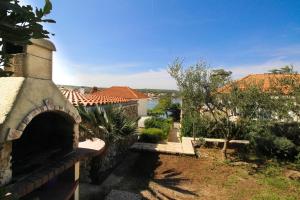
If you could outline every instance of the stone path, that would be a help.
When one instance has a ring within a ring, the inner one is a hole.
[[[161,144],[146,143],[138,142],[131,146],[131,150],[144,151],[157,152],[171,154],[193,155],[195,155],[196,154],[192,145],[192,138],[187,137],[183,137],[181,142],[180,139],[180,123],[175,122],[173,126],[173,128],[170,132],[167,143]]]
[[[175,142],[168,142],[164,144],[143,143],[139,142],[138,142],[131,146],[132,151],[133,150],[142,151],[147,151],[164,153],[173,154],[192,155],[192,156],[195,155],[195,152],[190,139],[188,138],[183,137],[181,143]]]
[[[173,126],[173,128],[170,132],[168,138],[168,142],[178,142],[179,144],[180,140],[180,131],[179,133],[180,128],[180,124],[175,122]]]

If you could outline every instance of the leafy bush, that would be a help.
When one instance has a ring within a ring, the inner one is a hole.
[[[140,141],[144,142],[157,143],[165,138],[165,133],[164,135],[163,130],[156,128],[148,128],[143,130],[140,136]]]
[[[163,110],[155,108],[151,109],[148,109],[147,111],[147,115],[151,116],[160,117],[158,116],[163,116],[165,114]]]
[[[282,173],[282,169],[279,164],[280,163],[274,162],[269,162],[271,163],[267,163],[264,167],[261,172],[262,172],[262,174],[266,177],[277,177],[281,175]]]
[[[297,154],[300,154],[300,125],[296,122],[291,123],[281,122],[272,122],[265,120],[254,120],[245,127],[244,125],[242,129],[238,126],[242,121],[238,123],[233,123],[231,127],[231,135],[235,136],[238,130],[239,139],[246,139],[250,140],[250,148],[255,151],[258,155],[262,155],[269,158],[275,158],[285,160],[293,161],[297,162],[298,158],[300,160],[300,155],[297,157]],[[193,128],[197,137],[213,137],[220,138],[222,137],[221,130],[210,118],[203,116],[199,115],[193,118],[187,115],[185,115],[182,120],[182,127],[181,132],[182,136],[193,136]],[[194,129],[193,126],[193,121],[194,123]],[[299,162],[299,168],[300,166],[300,161]]]
[[[219,131],[213,129],[214,125],[212,120],[210,118],[202,116],[199,115],[193,118],[191,116],[185,115],[182,120],[181,136],[193,137],[193,120],[194,122],[194,126],[195,136],[198,137],[208,137],[221,138],[222,136]]]
[[[275,157],[279,159],[294,160],[296,156],[300,149],[298,144],[299,140],[298,135],[300,130],[298,125],[294,123],[277,123],[255,122],[248,128],[249,134],[249,138],[251,142],[253,149],[259,154],[264,155],[268,157]]]
[[[300,146],[300,128],[299,123],[295,122],[289,123],[284,123],[280,122],[282,123],[274,123],[270,125],[270,129],[272,133],[279,137],[285,137],[290,140],[293,141],[294,144]]]
[[[146,130],[148,128],[161,128],[164,122],[164,119],[157,117],[152,117],[147,119],[146,119],[144,123],[145,125]]]
[[[295,161],[296,167],[299,171],[300,169],[300,151],[297,155],[296,157],[295,155]]]
[[[276,155],[281,158],[289,158],[294,157],[296,153],[295,144],[290,140],[285,137],[276,137],[273,143],[276,151]]]
[[[165,119],[157,117],[151,117],[153,118],[146,119],[145,122],[145,129],[154,128],[161,129],[163,131],[164,135],[164,140],[167,137],[170,131],[173,120],[171,118]]]

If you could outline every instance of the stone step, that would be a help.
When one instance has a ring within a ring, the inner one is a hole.
[[[133,193],[125,191],[117,190],[112,190],[105,198],[105,200],[142,200],[142,196],[138,194]]]

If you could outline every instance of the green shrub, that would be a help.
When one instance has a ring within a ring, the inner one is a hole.
[[[282,169],[279,164],[280,163],[272,162],[271,163],[267,163],[262,170],[263,175],[266,177],[279,177],[282,173]]]
[[[291,141],[296,145],[300,146],[300,128],[299,123],[295,122],[287,123],[280,122],[276,123],[270,123],[269,127],[272,133],[276,136],[281,137],[285,137]]]
[[[269,132],[270,131],[258,129],[257,132],[253,131],[252,130],[249,134],[250,143],[253,150],[258,154],[264,155],[268,157],[272,155],[274,150],[273,146],[273,142],[275,138],[276,137]]]
[[[162,118],[156,117],[153,117],[146,119],[144,123],[145,125],[146,130],[148,128],[160,128],[162,127],[165,120]]]
[[[143,142],[158,143],[158,142],[163,140],[165,137],[165,133],[164,135],[163,130],[156,128],[148,128],[143,130],[140,136],[140,141]]]
[[[183,116],[181,123],[181,136],[190,136],[190,137],[192,136],[192,132],[193,128],[192,122],[188,116]]]
[[[296,155],[295,144],[290,140],[285,137],[276,137],[273,143],[274,143],[274,147],[276,151],[276,155],[281,158],[292,158]]]
[[[219,131],[215,130],[212,128],[214,124],[212,123],[214,123],[210,118],[201,116],[200,115],[193,118],[191,116],[185,115],[184,114],[182,121],[181,136],[193,137],[193,120],[194,122],[194,126],[195,136],[198,137],[206,137],[217,138],[221,138],[223,137],[220,133]]]
[[[279,159],[290,160],[294,160],[298,152],[299,152],[298,137],[294,132],[294,131],[298,132],[300,130],[296,124],[294,123],[289,124],[285,123],[275,123],[257,122],[253,122],[253,124],[248,127],[249,137],[252,148],[259,154],[269,157],[275,157]]]
[[[157,117],[151,117],[153,118],[146,119],[145,122],[145,129],[154,128],[160,129],[162,130],[164,135],[163,138],[164,139],[166,139],[170,131],[173,120],[171,118],[165,119]]]
[[[169,117],[170,118],[165,119],[165,123],[166,122],[170,124],[173,124],[174,121],[173,118]]]
[[[300,151],[297,155],[296,157],[295,155],[295,163],[298,170],[300,170]]]
[[[163,110],[155,108],[151,109],[148,109],[147,111],[147,115],[152,116],[158,117],[164,115],[165,114]]]

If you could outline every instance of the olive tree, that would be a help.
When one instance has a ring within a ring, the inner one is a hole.
[[[182,60],[176,59],[169,67],[169,73],[176,81],[183,99],[183,105],[182,107],[184,115],[190,115],[193,120],[199,119],[199,115],[205,116],[210,118],[212,122],[212,126],[209,128],[213,131],[218,131],[223,136],[224,144],[222,151],[225,160],[227,157],[227,151],[229,140],[236,138],[240,138],[243,136],[245,127],[253,120],[258,118],[263,115],[264,112],[271,112],[272,106],[272,102],[269,93],[263,93],[257,85],[250,85],[246,90],[239,87],[232,79],[231,72],[220,69],[211,69],[209,65],[203,61],[184,69]],[[193,130],[193,135],[195,139],[195,134]]]
[[[203,85],[203,81],[205,81],[207,75],[207,71],[205,70],[208,65],[204,62],[200,62],[193,66],[190,66],[188,69],[184,70],[182,66],[183,61],[177,58],[174,62],[170,65],[168,70],[170,75],[175,79],[179,88],[180,94],[182,98],[182,116],[186,116],[192,119],[193,129],[193,136],[195,140],[195,126],[196,120],[200,110],[204,105],[205,98]]]

